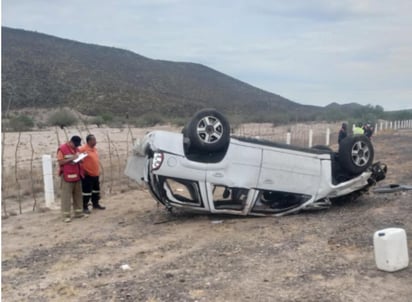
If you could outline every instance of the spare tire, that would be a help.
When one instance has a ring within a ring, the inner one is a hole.
[[[212,152],[220,151],[226,149],[229,143],[230,137],[230,128],[228,120],[220,113],[214,109],[204,109],[195,113],[194,115],[187,125],[183,130],[183,134],[189,138],[190,142],[190,147],[201,151]]]
[[[371,142],[366,136],[362,135],[356,135],[354,136],[349,136],[345,138],[340,142],[339,147],[338,161],[342,169],[349,173],[357,175],[362,173],[368,169],[371,165],[373,161],[374,155],[374,151],[373,146]]]

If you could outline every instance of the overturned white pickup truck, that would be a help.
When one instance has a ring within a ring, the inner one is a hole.
[[[205,109],[196,113],[181,133],[154,131],[147,134],[141,142],[137,143],[128,162],[125,173],[136,181],[146,183],[154,198],[168,208],[179,207],[203,212],[245,215],[284,215],[306,209],[323,208],[330,206],[332,200],[350,198],[359,195],[377,182],[385,178],[386,166],[378,162],[373,164],[374,150],[370,140],[364,136],[351,136],[344,139],[340,144],[338,153],[325,146],[316,146],[311,149],[249,138],[230,137],[230,128],[227,119],[214,109]]]

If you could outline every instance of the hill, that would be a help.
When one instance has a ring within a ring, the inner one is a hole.
[[[35,32],[2,27],[2,77],[3,87],[2,94],[3,110],[27,108],[53,108],[67,106],[87,115],[100,115],[108,113],[118,116],[127,114],[134,117],[155,114],[170,118],[187,117],[200,108],[213,107],[229,115],[237,115],[257,121],[264,119],[275,121],[293,113],[293,119],[311,119],[324,109],[320,107],[301,105],[275,94],[264,91],[200,64],[153,60],[127,50],[82,43]]]

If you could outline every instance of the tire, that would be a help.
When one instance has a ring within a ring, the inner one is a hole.
[[[339,145],[339,149],[338,160],[340,165],[342,169],[351,174],[357,175],[362,173],[368,169],[372,164],[374,156],[374,150],[371,142],[366,136],[362,135],[357,135],[344,138]]]
[[[196,112],[183,131],[184,135],[188,137],[190,141],[190,146],[200,151],[213,152],[220,151],[226,149],[229,143],[230,137],[230,126],[228,120],[221,114],[214,109],[204,109]]]

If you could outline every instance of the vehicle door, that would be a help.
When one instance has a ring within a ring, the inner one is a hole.
[[[271,191],[291,192],[292,193],[310,195],[315,195],[319,186],[321,175],[321,161],[315,153],[306,152],[283,148],[276,148],[264,147],[262,154],[262,166],[257,186],[259,189]]]
[[[208,195],[209,205],[212,212],[230,213],[234,211],[239,215],[239,211],[247,213],[252,197],[255,188],[259,179],[262,156],[262,149],[260,146],[235,140],[232,141],[223,160],[217,163],[209,163],[206,174],[206,183]]]

